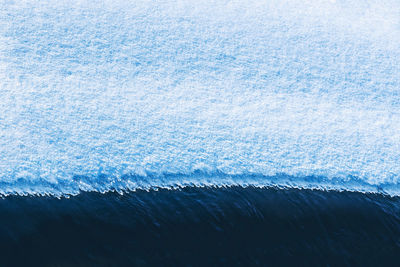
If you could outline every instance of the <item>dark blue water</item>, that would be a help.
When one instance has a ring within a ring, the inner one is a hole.
[[[179,190],[137,191],[122,195],[115,193],[85,193],[68,198],[10,196],[0,200],[0,253],[2,266],[203,266],[280,266],[284,265],[311,266],[315,265],[334,266],[357,265],[362,266],[397,265],[400,253],[400,199],[381,195],[346,192],[325,191],[244,188],[236,187],[215,189],[190,187]]]

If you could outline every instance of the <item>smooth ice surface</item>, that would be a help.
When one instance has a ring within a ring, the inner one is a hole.
[[[100,191],[187,185],[220,186],[235,184],[260,186],[271,185],[346,190],[377,191],[400,195],[400,2],[396,0],[319,0],[169,1],[24,1],[2,0],[0,4],[0,194],[72,194],[82,191]]]

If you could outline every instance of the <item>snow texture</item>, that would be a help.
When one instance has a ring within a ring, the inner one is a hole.
[[[74,194],[80,191],[134,190],[140,188],[186,186],[269,185],[364,191],[379,191],[400,195],[400,2],[392,0],[310,0],[172,1],[23,1],[1,0],[0,6],[0,194]]]

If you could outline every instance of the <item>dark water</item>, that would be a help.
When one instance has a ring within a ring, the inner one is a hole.
[[[382,265],[395,266],[400,262],[400,199],[380,195],[343,192],[330,192],[289,189],[228,188],[187,188],[179,190],[139,191],[120,195],[116,193],[83,193],[75,197],[58,199],[50,197],[7,197],[0,200],[0,236],[1,266],[245,266],[260,265],[279,266],[283,265],[304,266]]]

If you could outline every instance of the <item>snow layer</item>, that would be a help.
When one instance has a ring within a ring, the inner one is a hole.
[[[330,188],[367,191],[373,188],[399,194],[400,156],[400,2],[388,0],[325,1],[321,0],[297,1],[258,0],[230,1],[125,1],[22,1],[2,0],[0,8],[0,194],[67,194],[90,190],[133,189],[141,187],[159,187],[189,184],[219,186],[226,184],[296,186]]]

